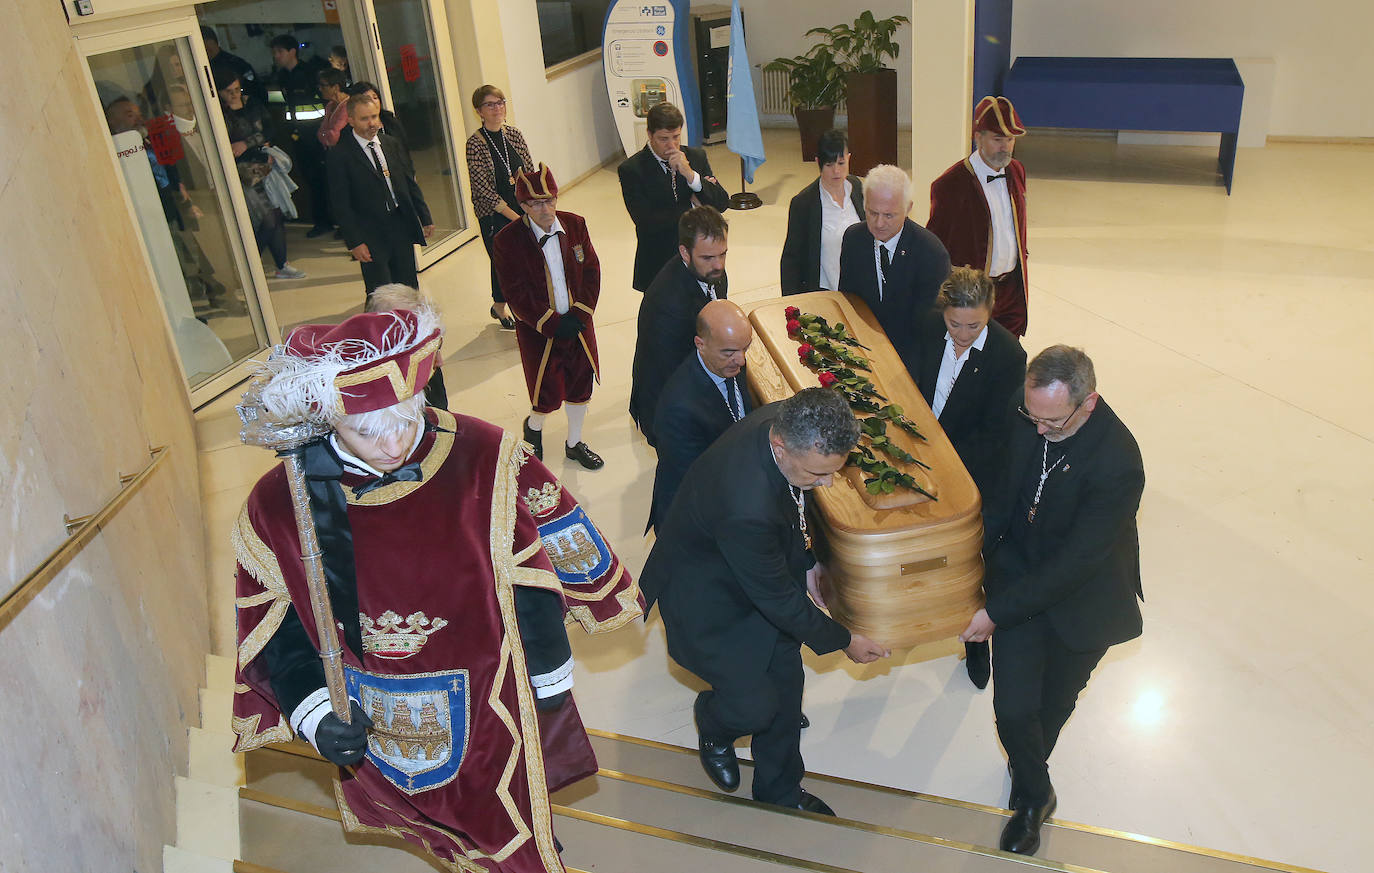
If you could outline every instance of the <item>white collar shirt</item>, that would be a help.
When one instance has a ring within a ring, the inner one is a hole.
[[[550,229],[547,233],[531,220],[529,226],[534,235],[536,245],[540,247],[547,269],[553,291],[555,311],[561,315],[569,311],[571,303],[566,277],[561,245],[562,240],[557,238],[547,241],[541,247],[540,242],[549,234],[560,234],[565,233],[556,215]]]
[[[727,379],[716,374],[707,367],[701,355],[700,350],[697,350],[697,356],[703,370],[716,386],[732,416],[735,421],[739,421],[744,416],[742,392],[743,388],[737,376],[735,377],[736,397],[736,405],[731,409]]]
[[[840,202],[836,202],[822,185],[818,186],[821,208],[819,289],[837,290],[840,270],[840,256],[843,234],[851,226],[861,220],[852,201],[852,184],[847,178],[843,184],[843,195]]]
[[[332,447],[344,465],[345,469],[356,474],[374,477],[382,477],[384,473],[376,469],[364,461],[354,456],[345,449],[338,440],[336,433],[331,433],[328,439]],[[426,428],[422,422],[417,428],[416,434],[406,458],[407,464],[418,447],[425,434]]]
[[[710,302],[718,299],[715,289],[708,283],[699,279],[697,281],[702,291]]]
[[[882,261],[881,248],[887,248],[889,263],[895,263],[897,246],[902,234],[901,230],[891,238],[885,242],[874,241],[875,270],[877,278],[877,287],[879,301],[883,299],[885,280],[882,267]]]
[[[947,331],[945,335],[945,348],[936,382],[932,408],[934,415],[939,418],[964,365],[970,357],[972,348],[982,351],[985,345],[989,329],[986,324],[979,335],[961,357],[957,355],[952,339]]]
[[[391,193],[393,201],[395,201],[395,188],[392,181],[387,160],[377,135],[370,139],[364,139],[356,131],[352,131],[352,135],[363,150],[365,156],[371,165],[375,154],[376,160],[380,163],[385,181]]]
[[[989,208],[992,228],[992,245],[988,263],[988,274],[992,277],[999,277],[1014,270],[1017,265],[1017,240],[1009,188],[1009,179],[1003,178],[988,182],[988,176],[1004,176],[1008,170],[997,171],[990,168],[975,148],[969,159],[982,189]]]

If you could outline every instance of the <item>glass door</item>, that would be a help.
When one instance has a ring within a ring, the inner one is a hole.
[[[260,268],[255,270],[243,253],[258,246],[241,238],[240,227],[252,227],[237,211],[242,201],[241,182],[222,158],[219,113],[207,107],[206,89],[213,95],[212,84],[202,84],[198,71],[206,71],[198,33],[192,19],[81,41],[96,96],[108,129],[110,146],[128,192],[134,220],[148,258],[193,403],[202,402],[245,376],[248,361],[275,340],[276,328],[270,312],[259,306],[257,288],[265,287]]]
[[[393,111],[401,123],[416,170],[416,178],[430,208],[436,228],[428,246],[417,250],[418,263],[422,269],[472,237],[463,187],[465,168],[461,160],[463,143],[454,143],[454,131],[463,131],[461,102],[455,93],[457,78],[451,55],[443,4],[422,0],[372,0],[364,14],[370,28],[377,64],[384,72],[379,81],[383,105]]]

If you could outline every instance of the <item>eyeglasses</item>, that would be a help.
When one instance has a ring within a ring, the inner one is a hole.
[[[496,101],[487,101],[480,104],[480,108],[484,109],[497,108],[502,108],[506,106],[506,101],[503,99]]]
[[[1053,420],[1043,419],[1032,416],[1023,406],[1018,406],[1017,411],[1022,417],[1037,427],[1044,427],[1049,431],[1055,433],[1062,432],[1069,422],[1079,410],[1087,398],[1083,399],[1063,420],[1057,423]]]

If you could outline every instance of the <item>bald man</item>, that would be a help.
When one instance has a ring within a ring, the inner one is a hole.
[[[752,327],[740,307],[726,299],[707,302],[697,315],[694,342],[696,353],[688,356],[665,383],[654,417],[654,431],[658,436],[658,458],[651,509],[646,531],[664,519],[687,469],[723,432],[753,409],[743,377],[746,353],[753,339]]]

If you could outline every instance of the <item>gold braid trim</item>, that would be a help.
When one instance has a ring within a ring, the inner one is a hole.
[[[238,665],[241,670],[254,660],[278,629],[291,603],[282,572],[276,556],[261,538],[253,527],[245,504],[238,516],[231,533],[231,542],[239,565],[265,589],[259,594],[236,598],[236,608],[243,609],[271,601],[272,605],[267,613],[244,639],[238,650]]]
[[[524,461],[520,440],[508,433],[503,433],[497,461],[493,486],[490,543],[497,597],[505,627],[505,641],[500,678],[505,681],[507,661],[505,655],[509,654],[509,671],[517,693],[521,726],[526,745],[525,756],[527,786],[529,791],[536,844],[547,871],[561,873],[564,869],[553,841],[550,803],[532,687],[526,679],[528,669],[519,635],[513,589],[517,571],[514,553],[514,543],[519,493],[517,478]],[[492,691],[492,708],[505,718],[510,717],[497,699],[499,682]],[[516,736],[516,749],[502,783],[507,786],[519,750],[520,736]],[[504,787],[500,794],[503,804],[510,799]],[[516,845],[514,840],[508,848],[513,851]],[[514,822],[520,823],[519,816],[512,816]]]
[[[456,856],[451,860],[440,857],[435,851],[429,839],[413,828],[403,828],[392,826],[376,827],[364,824],[358,818],[346,801],[338,776],[333,779],[335,798],[345,832],[365,834],[387,835],[404,839],[412,837],[422,845],[424,850],[445,870],[451,873],[488,873],[488,868]],[[468,851],[457,834],[433,824],[421,825],[452,838],[460,851]],[[403,814],[374,799],[377,806],[400,817],[404,820],[409,821]]]
[[[597,621],[589,607],[577,604],[569,604],[569,616],[565,620],[565,624],[575,620],[589,633],[599,633],[614,630],[643,615],[639,605],[637,586],[630,586],[616,594],[615,598],[622,608],[619,613],[603,621]]]
[[[516,566],[512,581],[516,585],[524,587],[544,589],[562,593],[562,585],[556,574],[542,569]]]
[[[285,717],[279,714],[277,724],[263,731],[259,731],[261,716],[256,714],[248,718],[242,718],[235,715],[232,719],[232,728],[237,737],[233,751],[239,753],[244,753],[274,743],[288,743],[293,740],[294,735],[287,722]]]

